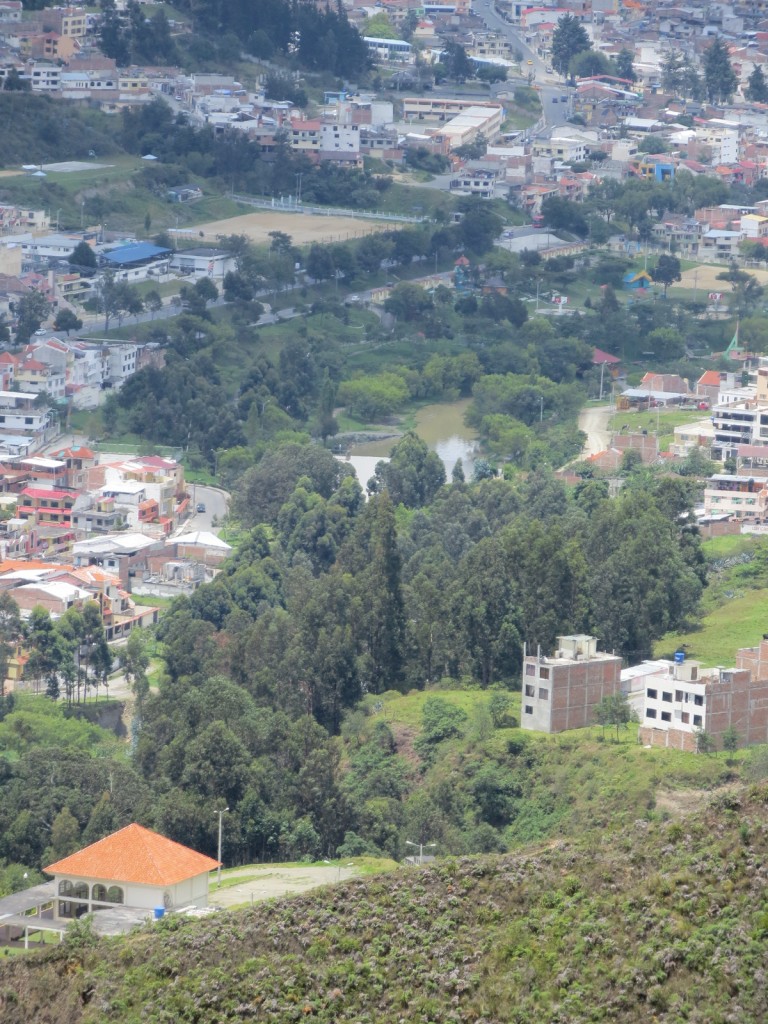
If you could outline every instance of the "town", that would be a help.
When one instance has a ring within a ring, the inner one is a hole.
[[[768,3],[640,0],[297,0],[157,3],[105,0],[97,8],[0,1],[0,511],[0,1011],[8,1024],[187,1019],[518,1021],[762,1021],[767,1008],[755,976],[766,925],[757,900],[768,827]]]

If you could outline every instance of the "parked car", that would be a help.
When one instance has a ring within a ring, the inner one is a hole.
[[[206,511],[206,506],[204,503],[200,502],[196,504],[196,512],[199,513],[205,513]]]

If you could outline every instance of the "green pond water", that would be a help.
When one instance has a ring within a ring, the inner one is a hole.
[[[454,402],[430,404],[421,408],[416,415],[415,431],[443,460],[449,480],[456,461],[461,459],[466,477],[470,479],[477,454],[477,432],[464,424],[464,416],[471,399],[462,399]],[[368,456],[385,457],[390,455],[392,449],[397,442],[397,437],[353,445],[350,449],[350,456]]]

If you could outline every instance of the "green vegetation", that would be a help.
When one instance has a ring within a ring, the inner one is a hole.
[[[630,432],[646,432],[650,435],[658,435],[659,447],[662,451],[667,450],[674,439],[675,428],[699,421],[708,419],[708,412],[699,410],[676,410],[668,411],[654,409],[641,412],[626,410],[615,413],[608,422],[608,430],[619,432],[626,426]]]
[[[0,965],[0,992],[6,1024],[88,1024],[108,1018],[117,1023],[211,1020],[232,1024],[250,1013],[266,1021],[309,1019],[328,1022],[405,1019],[441,1022],[494,1020],[533,1024],[543,1020],[646,1022],[650,1012],[661,1021],[763,1020],[768,1008],[759,976],[764,950],[765,914],[759,898],[761,866],[768,852],[765,785],[717,797],[711,807],[678,821],[645,820],[605,834],[601,842],[560,841],[508,856],[453,860],[308,894],[198,921],[172,917],[121,940],[51,950]]]

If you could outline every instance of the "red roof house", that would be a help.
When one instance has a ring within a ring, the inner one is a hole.
[[[207,906],[209,873],[219,866],[219,862],[134,823],[76,853],[43,868],[47,873],[55,876],[57,894],[55,917],[68,918],[121,906],[152,911],[160,907],[169,909],[192,906],[198,907]]]

